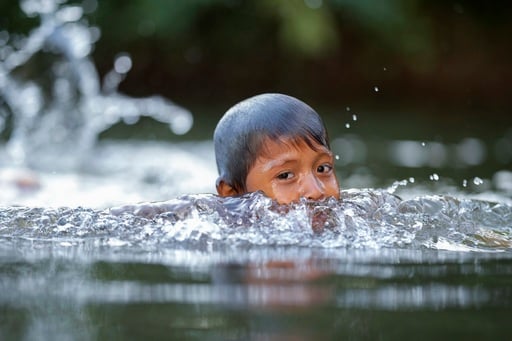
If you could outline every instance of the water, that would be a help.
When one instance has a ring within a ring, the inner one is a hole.
[[[4,103],[0,117],[0,129],[6,125],[6,117],[12,114],[12,129],[7,145],[7,151],[13,163],[50,168],[57,164],[66,169],[81,167],[87,162],[87,157],[99,134],[121,120],[128,124],[135,124],[141,116],[148,116],[169,124],[174,133],[185,134],[192,126],[192,116],[188,111],[159,96],[136,99],[130,98],[117,92],[117,87],[131,67],[131,61],[128,55],[121,55],[114,61],[114,69],[105,76],[102,84],[89,55],[99,34],[97,29],[86,26],[81,6],[61,5],[59,1],[37,1],[27,0],[21,2],[21,7],[28,16],[40,18],[40,26],[32,30],[28,37],[13,36],[1,46],[0,81],[0,93]],[[30,78],[19,76],[30,72],[31,68],[41,69],[40,75]],[[51,157],[55,152],[60,158]],[[9,33],[3,31],[8,38]]]
[[[334,135],[333,144],[343,188],[341,201],[305,202],[280,207],[258,192],[238,198],[220,198],[211,194],[216,175],[211,141],[180,142],[98,139],[99,134],[121,119],[132,124],[145,114],[169,125],[177,135],[186,133],[193,121],[190,112],[161,97],[137,99],[118,93],[117,86],[131,66],[129,56],[120,54],[102,86],[88,54],[98,32],[86,25],[80,8],[56,2],[23,1],[25,13],[42,17],[41,24],[25,40],[3,42],[0,62],[1,123],[7,138],[0,150],[0,339],[222,339],[356,339],[509,338],[512,331],[509,321],[512,304],[512,174],[506,166],[510,156],[510,134],[505,132],[489,142],[475,137],[463,138],[455,146],[433,141],[395,139],[380,143],[352,134]],[[22,70],[46,55],[51,46],[52,73],[49,79],[27,78]],[[489,173],[467,174],[465,167],[480,165],[486,160],[486,143],[495,143],[499,167]],[[377,162],[396,178],[377,177],[361,164]],[[454,182],[445,175],[448,162],[455,162],[463,178]],[[366,118],[347,107],[352,127]],[[370,153],[389,156],[392,168]],[[398,168],[407,170],[407,176],[396,179]]]

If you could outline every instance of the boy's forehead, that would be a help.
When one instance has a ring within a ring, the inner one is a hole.
[[[262,141],[260,148],[259,147],[258,157],[264,157],[262,158],[272,159],[280,154],[288,153],[292,151],[302,151],[308,149],[313,151],[318,152],[330,153],[329,149],[322,145],[312,139],[308,142],[303,138],[282,137],[275,139],[269,137],[265,137]]]

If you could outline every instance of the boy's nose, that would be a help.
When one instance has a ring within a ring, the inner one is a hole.
[[[324,187],[321,181],[317,177],[312,174],[310,174],[303,179],[301,191],[302,197],[312,200],[320,200],[324,198],[325,194]]]

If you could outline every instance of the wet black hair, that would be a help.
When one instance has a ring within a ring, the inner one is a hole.
[[[262,151],[263,142],[268,138],[278,141],[290,139],[292,143],[298,143],[303,140],[310,148],[315,149],[314,144],[323,146],[330,150],[328,135],[323,122],[318,113],[305,103],[293,97],[284,94],[270,93],[255,96],[242,101],[230,108],[224,115],[218,123],[214,133],[214,142],[216,162],[219,175],[217,184],[222,180],[231,186],[236,192],[241,193],[246,192],[246,179],[250,169]]]

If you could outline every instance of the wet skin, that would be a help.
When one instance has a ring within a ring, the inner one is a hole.
[[[331,151],[319,144],[314,143],[314,150],[303,141],[296,143],[285,140],[273,140],[267,139],[264,143],[261,154],[257,159],[247,175],[246,184],[246,192],[262,191],[271,198],[282,204],[297,202],[301,197],[316,201],[331,197],[339,199],[340,195],[339,185],[334,168],[334,159]]]

